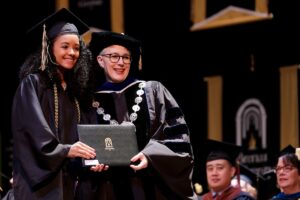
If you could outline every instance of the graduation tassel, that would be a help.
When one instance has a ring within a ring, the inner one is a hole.
[[[300,147],[296,148],[295,153],[298,158],[299,161],[300,159],[300,148],[298,148]]]
[[[240,160],[237,160],[237,165],[236,170],[237,168],[236,174],[239,188],[240,186],[241,188],[240,181]]]
[[[46,30],[46,26],[44,23],[43,28],[42,43],[41,58],[41,64],[40,68],[43,72],[45,70],[47,63],[47,39]]]
[[[140,53],[138,67],[139,71],[143,70],[142,69],[142,51],[140,47]]]

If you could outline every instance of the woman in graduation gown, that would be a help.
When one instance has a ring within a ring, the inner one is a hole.
[[[77,175],[75,173],[76,169],[74,163],[76,163],[76,157],[89,158],[95,157],[95,151],[90,147],[78,141],[77,130],[77,123],[82,120],[82,114],[85,109],[88,113],[89,96],[87,92],[88,86],[88,76],[90,68],[89,61],[91,56],[80,37],[88,28],[85,24],[67,9],[61,9],[45,19],[28,32],[28,39],[38,40],[43,37],[42,48],[35,53],[30,54],[22,66],[20,73],[21,82],[15,93],[12,110],[13,152],[13,189],[15,199],[22,200],[34,200],[38,199],[49,200],[73,200]]]
[[[105,81],[96,88],[93,106],[96,108],[95,123],[106,124],[119,124],[125,121],[133,123],[136,127],[136,135],[140,153],[139,153],[130,160],[134,163],[127,167],[116,167],[103,165],[101,172],[83,174],[79,180],[78,195],[78,199],[97,199],[101,200],[116,199],[136,199],[141,200],[146,199],[150,200],[163,199],[181,200],[186,199],[197,199],[192,187],[193,157],[189,137],[189,131],[182,112],[175,100],[168,90],[159,81],[145,81],[137,79],[136,76],[140,62],[141,50],[141,46],[139,42],[132,37],[122,34],[111,32],[93,32],[89,48],[93,54],[97,69],[103,74],[104,69]],[[101,80],[102,75],[97,75],[96,79]]]

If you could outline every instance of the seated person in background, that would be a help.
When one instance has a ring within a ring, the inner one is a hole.
[[[241,150],[241,147],[228,143],[221,142],[213,140],[208,140],[207,144],[208,150],[206,153],[208,155],[206,161],[206,173],[208,185],[210,191],[206,193],[199,198],[202,200],[254,200],[254,198],[248,193],[242,191],[240,187],[235,187],[231,185],[231,179],[236,175],[237,171],[237,164],[236,160]]]
[[[275,169],[277,180],[278,187],[280,188],[281,192],[273,197],[272,199],[275,200],[298,200],[300,197],[300,160],[299,162],[300,155],[296,155],[295,152],[295,148],[294,148],[290,145],[284,149],[278,159],[277,164]],[[300,154],[299,150],[298,149],[298,154]]]
[[[248,192],[250,195],[256,199],[265,199],[259,195],[260,191],[258,190],[261,188],[263,181],[265,181],[263,177],[259,175],[249,168],[243,164],[241,164],[239,165],[240,173],[240,183],[238,183],[238,177],[236,176],[232,179],[231,184],[234,186],[240,186],[242,191]]]

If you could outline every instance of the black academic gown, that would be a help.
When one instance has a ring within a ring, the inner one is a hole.
[[[181,111],[175,100],[169,92],[161,83],[154,81],[148,81],[144,90],[143,101],[138,105],[142,108],[137,112],[138,118],[134,122],[136,129],[137,139],[140,151],[144,153],[149,162],[148,168],[135,172],[130,167],[110,167],[106,172],[88,172],[82,175],[79,180],[78,194],[77,199],[94,200],[128,199],[145,200],[143,199],[153,200],[157,199],[161,200],[168,199],[176,200],[193,199],[198,199],[193,191],[191,178],[193,169],[193,160],[191,147],[189,139],[189,131]],[[99,102],[104,109],[106,114],[110,114],[117,122],[129,121],[129,116],[132,111],[132,109],[140,81],[136,81],[129,79],[120,84],[105,83],[95,94],[95,100]],[[96,123],[107,123],[107,121],[103,120],[101,115],[96,115]]]
[[[0,194],[0,199],[3,200],[15,200],[13,192],[13,189],[12,189],[8,190],[8,191],[2,199],[1,196]]]
[[[69,200],[74,199],[73,193],[74,193],[75,178],[72,174],[72,160],[65,158],[68,152],[71,144],[78,140],[76,129],[78,120],[76,107],[73,101],[71,102],[66,92],[58,86],[58,107],[59,127],[57,132],[54,123],[54,103],[53,88],[47,87],[41,74],[29,75],[22,80],[15,94],[12,109],[13,152],[13,186],[15,199],[22,200],[34,200],[38,199],[49,200]]]
[[[285,194],[282,192],[278,194],[273,197],[272,200],[299,200],[300,198],[300,192],[299,192],[292,194]]]

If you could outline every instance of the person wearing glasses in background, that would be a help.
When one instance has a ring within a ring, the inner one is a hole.
[[[184,118],[182,111],[169,91],[159,81],[144,81],[137,78],[140,63],[141,53],[141,45],[139,41],[127,35],[108,31],[102,32],[93,32],[89,46],[92,53],[98,75],[95,77],[98,81],[95,93],[93,105],[97,111],[96,116],[95,123],[104,124],[120,124],[125,121],[133,123],[136,128],[137,141],[140,152],[130,160],[134,163],[127,167],[120,167],[108,166],[103,163],[102,168],[97,172],[88,171],[79,178],[77,194],[78,199],[99,199],[103,200],[114,199],[161,200],[168,199],[177,200],[198,199],[192,188],[192,175],[194,163],[192,151],[189,136],[189,130]]]
[[[300,154],[299,150],[297,155],[296,152],[295,148],[290,145],[285,148],[285,149],[281,151],[281,155],[279,156],[275,170],[277,181],[278,187],[280,188],[281,192],[273,197],[272,200],[298,200],[300,197],[300,160],[299,162]]]

